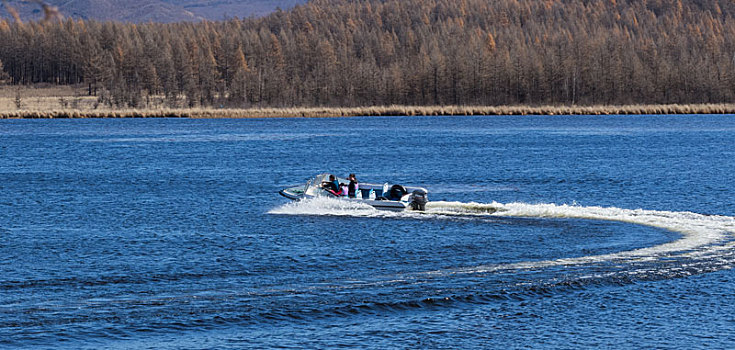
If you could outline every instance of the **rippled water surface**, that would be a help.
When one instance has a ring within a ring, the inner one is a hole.
[[[208,349],[293,347],[424,348],[735,348],[735,118],[731,116],[540,116],[229,120],[0,120],[0,348]],[[352,171],[363,181],[426,186],[432,201],[425,213],[394,213],[328,199],[291,203],[276,192],[326,170],[343,176]]]

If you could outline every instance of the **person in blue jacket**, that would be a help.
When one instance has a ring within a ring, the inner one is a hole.
[[[322,188],[323,188],[330,193],[336,196],[338,196],[342,195],[342,193],[340,185],[335,175],[330,174],[329,177],[329,181],[322,182]]]

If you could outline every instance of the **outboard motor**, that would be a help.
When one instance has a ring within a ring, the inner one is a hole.
[[[416,189],[410,194],[409,199],[409,207],[413,210],[424,211],[426,204],[428,200],[427,192],[422,189]]]

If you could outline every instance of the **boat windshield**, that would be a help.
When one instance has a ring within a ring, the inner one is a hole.
[[[321,186],[322,182],[327,181],[329,177],[329,174],[325,173],[324,174],[320,174],[308,181],[305,187],[305,194],[309,196],[316,196],[322,190]]]
[[[308,181],[305,187],[305,192],[304,190],[305,195],[310,196],[316,196],[322,194],[326,194],[326,191],[320,186],[324,182],[328,182],[331,174],[327,173],[323,173],[316,176]],[[349,183],[349,180],[342,178],[337,177],[337,181],[341,184]]]

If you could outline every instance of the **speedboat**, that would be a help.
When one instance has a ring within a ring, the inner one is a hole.
[[[410,210],[424,211],[428,201],[427,190],[420,187],[407,187],[397,184],[387,184],[359,183],[354,198],[346,196],[348,180],[344,178],[337,178],[341,188],[341,192],[346,195],[336,194],[322,186],[329,181],[330,174],[324,173],[316,176],[305,183],[307,184],[289,187],[279,191],[281,195],[292,200],[300,200],[319,197],[330,197],[340,200],[349,201],[367,204],[378,209],[400,211],[405,209]]]

